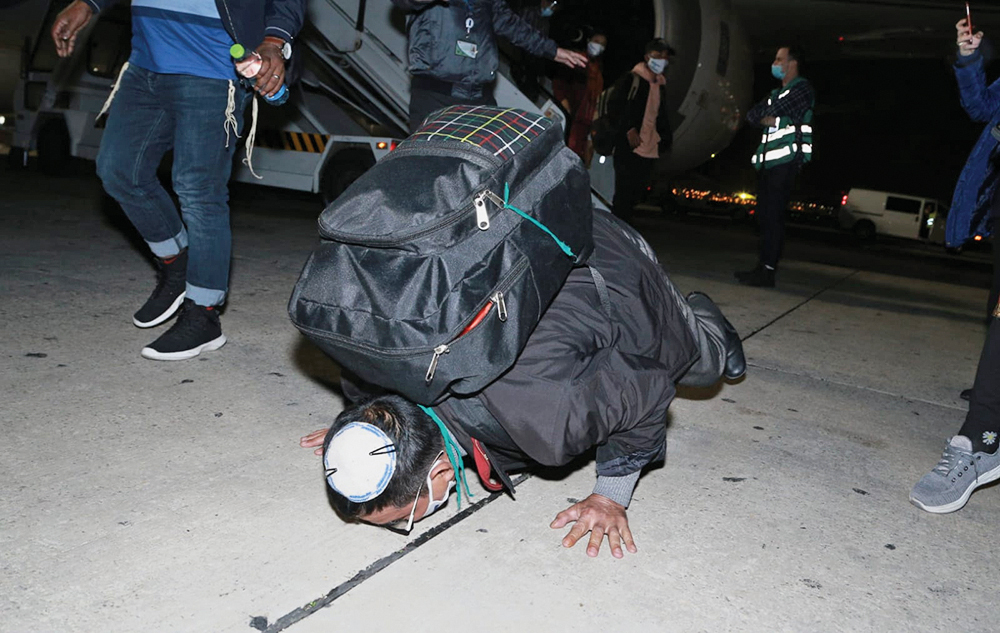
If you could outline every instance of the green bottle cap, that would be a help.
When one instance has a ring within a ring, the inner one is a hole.
[[[244,57],[246,53],[245,48],[241,44],[237,43],[232,45],[229,51],[231,55],[234,59],[240,59]]]

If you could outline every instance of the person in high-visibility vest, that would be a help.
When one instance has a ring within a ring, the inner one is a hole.
[[[780,47],[771,68],[773,77],[783,82],[781,87],[775,89],[748,112],[747,119],[750,124],[764,128],[760,145],[751,160],[758,173],[756,216],[761,229],[758,263],[753,269],[737,272],[736,277],[741,284],[762,287],[774,287],[775,275],[783,246],[785,215],[794,181],[803,164],[810,161],[812,156],[812,121],[815,98],[812,85],[799,74],[803,63],[803,53],[797,46]]]

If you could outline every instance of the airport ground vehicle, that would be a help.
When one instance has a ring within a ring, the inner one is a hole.
[[[945,216],[949,205],[931,198],[858,188],[852,188],[842,198],[839,213],[840,227],[853,232],[859,239],[870,240],[881,235],[938,243],[944,243]]]

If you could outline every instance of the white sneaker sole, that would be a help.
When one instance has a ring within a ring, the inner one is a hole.
[[[146,347],[141,350],[141,356],[150,360],[171,361],[186,360],[197,356],[204,351],[213,351],[222,347],[228,341],[224,334],[217,338],[192,349],[175,352],[165,353],[160,352],[150,347]]]
[[[149,328],[157,326],[167,320],[174,315],[183,301],[186,295],[186,291],[180,294],[166,311],[149,322],[139,322],[133,315],[133,323],[136,327],[143,328]]]
[[[977,488],[993,482],[1000,479],[1000,465],[978,477],[975,483],[967,488],[963,495],[957,501],[939,506],[927,506],[911,495],[909,500],[912,504],[928,512],[938,514],[945,514],[957,511],[966,505],[971,495]]]

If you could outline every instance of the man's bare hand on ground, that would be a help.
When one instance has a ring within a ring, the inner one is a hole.
[[[551,529],[559,529],[572,522],[576,523],[562,541],[564,547],[571,548],[589,532],[591,534],[587,548],[587,556],[597,557],[606,534],[612,554],[616,558],[623,558],[622,541],[629,553],[636,553],[637,549],[630,531],[625,507],[601,495],[592,494],[558,514],[550,525]]]
[[[588,60],[586,55],[563,48],[558,48],[554,60],[570,68],[583,68],[587,66]]]
[[[967,19],[963,18],[956,24],[957,34],[957,42],[961,56],[967,56],[972,55],[979,47],[984,36],[982,30],[972,35],[970,25],[967,24]]]
[[[59,13],[53,25],[51,33],[59,57],[69,57],[73,52],[76,39],[80,30],[88,24],[93,15],[93,10],[87,3],[80,0],[76,0]]]
[[[317,456],[322,455],[323,451],[322,447],[328,430],[324,428],[316,430],[301,438],[300,441],[300,446],[304,448],[318,447],[314,452]]]

